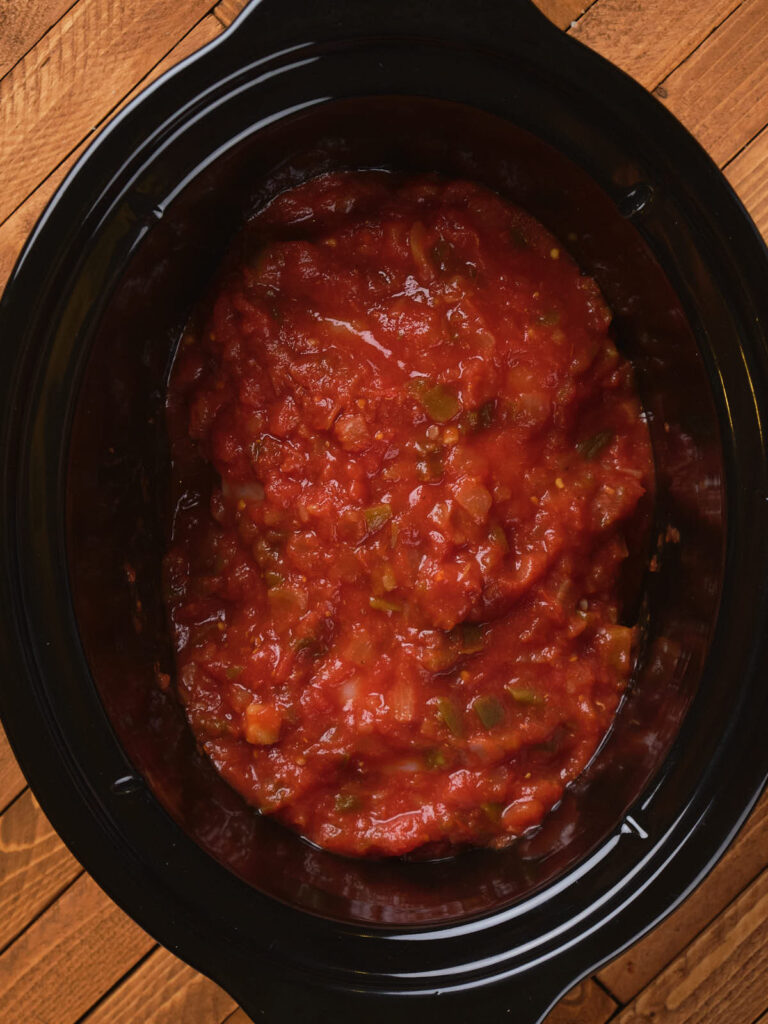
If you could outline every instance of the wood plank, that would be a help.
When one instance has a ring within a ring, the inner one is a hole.
[[[53,906],[27,929],[0,957],[0,1020],[15,1024],[30,1021],[40,1024],[74,1024],[106,990],[112,986],[154,946],[153,940],[111,901],[88,875],[83,875]]]
[[[646,1024],[654,1020],[670,1024],[749,1024],[765,1010],[768,969],[768,871],[764,873],[735,901],[628,1006],[615,1019],[617,1024]]]
[[[213,15],[209,15],[196,25],[144,79],[131,91],[99,126],[97,130],[89,134],[69,157],[59,165],[29,197],[0,227],[0,292],[4,286],[24,243],[49,200],[72,166],[96,136],[98,130],[104,126],[147,85],[179,62],[216,37],[222,30],[221,25]],[[0,779],[2,770],[2,747],[0,743]]]
[[[4,288],[9,276],[26,240],[47,203],[76,160],[85,148],[85,143],[69,158],[60,165],[0,226],[0,290]]]
[[[214,983],[184,963],[164,948],[158,947],[133,973],[84,1018],[83,1024],[196,1024],[219,1024],[237,1007],[232,998]]]
[[[0,77],[5,75],[39,40],[63,15],[74,0],[11,0],[0,5]]]
[[[726,175],[765,238],[768,239],[768,128],[766,128],[741,152],[728,164],[725,170]]]
[[[0,151],[0,220],[4,220],[31,193],[41,180],[81,141],[124,95],[168,53],[173,42],[193,27],[207,12],[211,0],[154,0],[150,17],[143,3],[117,3],[113,0],[80,0],[27,55],[0,82],[0,136],[4,141]]]
[[[15,758],[1,723],[0,724],[0,812],[25,789],[26,782]],[[0,279],[0,289],[5,280]],[[2,258],[0,256],[0,267]]]
[[[572,989],[557,1005],[546,1018],[544,1024],[605,1024],[617,1009],[617,1005],[606,992],[590,978]]]
[[[567,29],[581,17],[589,6],[590,0],[533,0],[539,8],[554,24],[563,29]]]
[[[629,1002],[740,893],[768,866],[768,794],[765,794],[746,823],[737,840],[712,872],[678,910],[633,947],[598,973],[599,979],[621,1003]]]
[[[238,1009],[235,1013],[228,1017],[221,1024],[253,1024],[252,1019],[246,1015],[242,1009]]]
[[[687,0],[680,2],[665,0],[599,0],[579,20],[572,33],[574,37],[594,49],[626,71],[647,88],[652,89],[667,75],[719,24],[738,6],[740,0]]]
[[[747,0],[686,60],[662,83],[657,92],[672,111],[694,134],[718,164],[722,165],[733,156],[768,123],[768,90],[766,86],[766,53],[768,49],[768,4],[763,0]]]
[[[59,838],[39,807],[31,792],[27,790],[0,818],[0,948],[5,947],[83,871],[81,867]]]

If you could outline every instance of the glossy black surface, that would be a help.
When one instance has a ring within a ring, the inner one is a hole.
[[[768,479],[761,420],[766,411],[767,253],[716,167],[667,112],[624,76],[556,31],[524,0],[432,5],[345,3],[327,6],[262,0],[218,41],[153,87],[119,118],[73,172],[34,231],[0,306],[3,407],[3,653],[6,669],[0,707],[11,740],[48,816],[96,879],[157,938],[228,988],[255,1020],[307,1020],[421,1018],[426,998],[440,991],[440,1012],[446,1021],[536,1021],[570,984],[631,941],[682,898],[723,849],[755,800],[768,772],[764,739],[768,557]],[[680,543],[660,543],[656,569],[644,581],[647,642],[635,687],[610,738],[588,773],[536,836],[503,854],[475,853],[436,865],[347,862],[315,850],[247,810],[194,753],[178,709],[155,686],[155,672],[170,665],[157,581],[164,526],[162,385],[172,345],[195,299],[248,210],[276,188],[328,167],[368,165],[440,170],[486,181],[529,209],[556,232],[603,288],[616,311],[617,339],[635,363],[650,422],[658,471],[657,532],[680,531]]]

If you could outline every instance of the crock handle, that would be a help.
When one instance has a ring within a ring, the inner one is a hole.
[[[299,981],[292,984],[286,979],[272,976],[266,984],[263,974],[255,981],[224,986],[254,1024],[282,1024],[287,1020],[297,1020],[304,1024],[328,1024],[332,1022],[361,1021],[370,1024],[422,1024],[432,1016],[438,1016],[442,1024],[541,1024],[554,1004],[571,987],[570,983],[559,983],[555,975],[540,965],[531,972],[527,971],[501,983],[448,992],[432,992],[422,995],[387,995],[348,990],[341,991],[307,985]]]
[[[560,30],[544,16],[532,0],[442,0],[438,3],[431,0],[335,0],[331,3],[322,3],[317,0],[252,0],[234,22],[231,29],[231,44],[256,54],[332,39],[394,35],[436,36],[443,42],[454,39],[465,45],[474,42],[480,47],[487,48],[491,39],[495,47],[503,48],[504,38],[514,39],[519,44],[522,34],[527,44],[546,46],[553,36],[561,36]]]

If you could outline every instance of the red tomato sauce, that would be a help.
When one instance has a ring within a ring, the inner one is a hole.
[[[167,601],[175,635],[179,694],[197,741],[224,778],[251,803],[321,846],[348,855],[398,855],[470,844],[502,846],[540,822],[591,758],[611,722],[632,670],[635,631],[619,623],[621,569],[628,555],[626,538],[653,477],[648,433],[629,366],[608,334],[611,315],[597,286],[538,221],[477,184],[426,177],[405,180],[378,171],[325,175],[280,195],[252,221],[204,316],[182,338],[169,389],[168,413],[177,500],[173,538],[165,563]]]

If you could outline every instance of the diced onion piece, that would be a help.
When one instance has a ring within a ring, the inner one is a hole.
[[[262,503],[265,498],[265,491],[261,482],[256,480],[237,482],[230,481],[227,477],[223,477],[221,487],[222,493],[228,502],[237,502],[241,500],[247,503],[254,502]]]
[[[435,271],[427,251],[427,233],[424,224],[420,221],[416,221],[412,226],[409,236],[410,248],[421,278],[427,281],[432,281],[435,275]]]
[[[455,497],[458,504],[478,523],[486,521],[493,502],[492,495],[485,486],[475,479],[464,479],[459,484],[456,490]]]
[[[246,741],[253,745],[270,745],[278,741],[282,722],[282,714],[276,705],[254,701],[246,708],[244,725]]]
[[[416,716],[416,694],[411,679],[400,677],[389,690],[387,703],[395,719],[400,722],[411,722]]]

